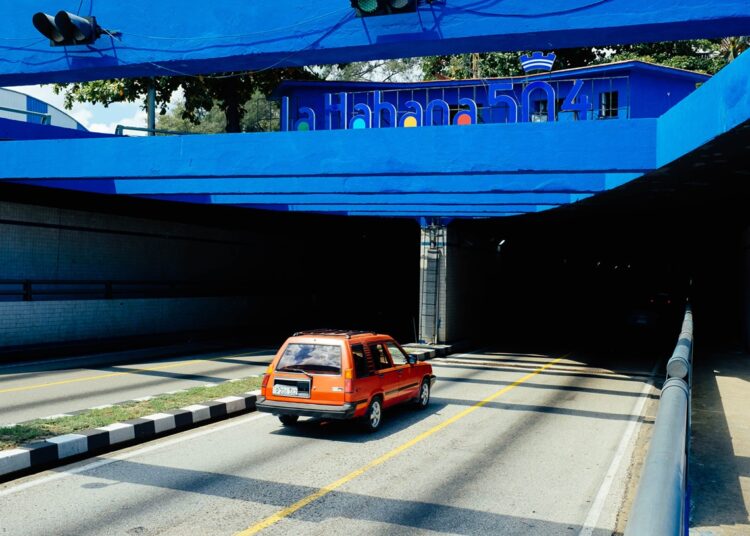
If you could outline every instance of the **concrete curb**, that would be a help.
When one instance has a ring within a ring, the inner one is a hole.
[[[469,344],[461,341],[456,343],[441,345],[435,345],[414,343],[402,345],[409,353],[417,354],[421,360],[427,360],[439,357],[444,357],[452,353],[459,351]]]
[[[4,479],[9,475],[22,472],[31,472],[68,460],[110,450],[114,447],[125,446],[147,441],[162,435],[206,424],[229,417],[255,411],[255,403],[260,391],[250,391],[241,396],[230,396],[178,409],[173,411],[145,416],[141,418],[111,424],[107,426],[50,438],[12,449],[0,451],[0,479]]]

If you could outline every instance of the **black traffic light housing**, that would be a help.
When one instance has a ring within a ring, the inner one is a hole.
[[[352,6],[357,12],[358,16],[363,17],[376,16],[403,13],[416,12],[418,3],[418,0],[350,0]]]
[[[53,17],[45,13],[39,12],[33,15],[32,22],[37,30],[50,40],[50,46],[71,46],[92,44],[102,35],[103,31],[98,25],[95,17],[83,17],[64,11],[60,11]]]

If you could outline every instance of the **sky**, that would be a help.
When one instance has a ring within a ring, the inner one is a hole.
[[[100,104],[96,105],[85,103],[75,103],[71,111],[64,108],[64,98],[62,94],[56,96],[51,85],[35,86],[23,86],[8,88],[34,97],[61,110],[71,116],[91,131],[114,134],[117,124],[128,126],[146,127],[147,119],[146,111],[142,109],[142,104],[136,103],[116,103],[106,107]],[[135,131],[128,134],[135,135]]]

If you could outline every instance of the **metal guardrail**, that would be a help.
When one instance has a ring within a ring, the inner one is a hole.
[[[692,368],[693,356],[693,325],[692,308],[687,305],[680,335],[672,356],[667,364],[667,378],[662,391],[653,434],[636,496],[624,536],[682,536],[688,534],[689,495],[688,482],[688,465],[690,445]]]
[[[117,124],[115,130],[115,136],[124,136],[124,131],[127,130],[131,131],[144,132],[155,135],[157,134],[172,135],[188,135],[195,134],[194,132],[180,131],[174,131],[162,129],[154,129],[142,127],[137,127]]]
[[[87,300],[180,297],[198,297],[228,295],[242,295],[247,289],[237,285],[230,285],[207,282],[177,281],[89,280],[0,280],[0,302],[19,301]]]
[[[4,107],[0,106],[0,111],[15,113],[22,115],[30,116],[35,117],[40,117],[42,125],[51,125],[51,115],[45,113],[13,108]]]

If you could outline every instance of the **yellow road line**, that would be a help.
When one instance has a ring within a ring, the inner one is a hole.
[[[251,536],[271,526],[301,509],[311,503],[321,498],[345,484],[387,461],[468,415],[552,366],[568,355],[557,358],[535,370],[450,418],[442,422],[358,469],[335,481],[325,486],[316,492],[305,497],[297,502],[238,533],[234,536]]]
[[[200,359],[170,363],[151,367],[132,369],[126,371],[71,379],[32,385],[4,389],[0,389],[0,394],[33,390],[49,387],[81,382],[92,381],[126,375],[137,374],[145,372],[188,366],[208,361],[214,361],[231,358],[248,357],[255,356],[266,352],[258,351],[249,353]]]

